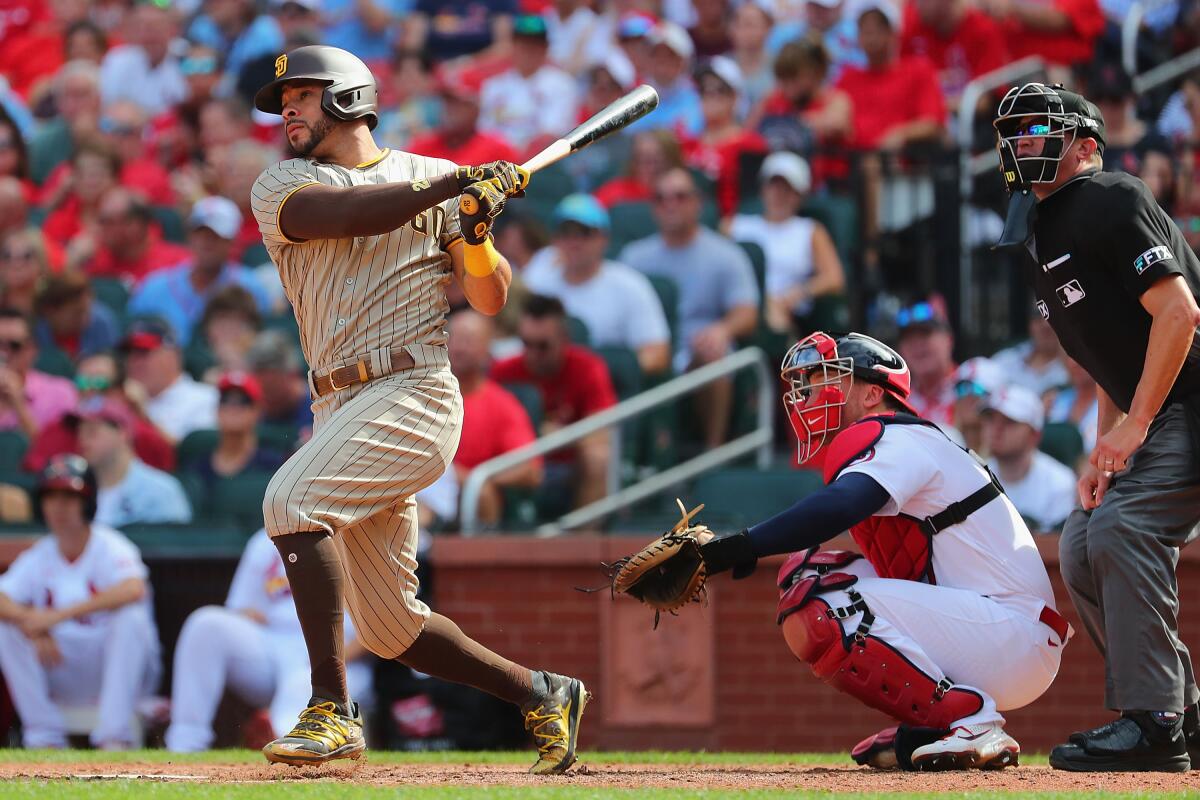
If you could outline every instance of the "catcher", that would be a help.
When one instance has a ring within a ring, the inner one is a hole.
[[[790,650],[825,682],[899,723],[858,743],[851,755],[858,764],[924,770],[997,769],[1018,763],[1019,744],[1003,730],[1002,710],[1022,707],[1040,696],[1054,679],[1071,629],[1056,611],[1048,575],[1024,521],[981,461],[913,412],[908,400],[910,378],[906,363],[893,349],[856,332],[837,339],[819,331],[794,345],[783,359],[781,375],[789,388],[783,400],[799,443],[799,462],[820,464],[827,485],[780,514],[734,535],[717,536],[685,517],[674,530],[616,566],[613,585],[659,611],[675,611],[701,594],[706,577],[730,570],[737,579],[753,573],[758,558],[791,552],[778,574],[778,620]],[[818,550],[820,544],[848,529],[863,553]]]

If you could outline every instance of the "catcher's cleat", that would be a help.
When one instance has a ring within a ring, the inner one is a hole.
[[[351,702],[348,708],[336,703],[313,696],[307,708],[301,713],[297,724],[288,734],[267,744],[262,751],[268,761],[296,766],[319,764],[338,759],[358,759],[365,750],[363,722],[358,704]]]
[[[967,769],[997,770],[1017,765],[1020,749],[1019,744],[1002,729],[1001,723],[993,722],[979,725],[957,726],[946,736],[930,744],[920,747],[913,751],[911,759],[914,768],[923,771],[937,771]]]
[[[525,728],[533,735],[539,754],[539,760],[529,769],[532,774],[560,774],[570,768],[576,761],[576,746],[580,720],[587,703],[591,698],[582,681],[548,672],[543,672],[549,687],[549,691],[532,699],[521,707],[525,722]]]

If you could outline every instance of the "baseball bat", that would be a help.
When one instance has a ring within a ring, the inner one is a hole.
[[[659,96],[653,87],[643,84],[607,106],[561,138],[556,140],[521,166],[532,173],[553,164],[571,154],[629,125],[653,111],[659,105]]]

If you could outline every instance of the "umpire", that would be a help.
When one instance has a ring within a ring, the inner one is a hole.
[[[1033,83],[1011,89],[1002,100],[995,120],[1002,173],[1012,199],[1001,244],[1023,247],[1039,313],[1052,325],[1067,352],[1099,383],[1098,442],[1078,483],[1081,505],[1066,521],[1060,542],[1061,571],[1076,609],[1106,661],[1105,704],[1122,715],[1112,723],[1074,735],[1053,750],[1049,761],[1054,768],[1078,771],[1187,771],[1194,751],[1200,769],[1200,722],[1197,718],[1198,693],[1189,653],[1178,635],[1178,598],[1175,571],[1179,548],[1194,539],[1200,512],[1200,351],[1194,338],[1199,320],[1200,262],[1141,180],[1127,174],[1101,172],[1105,125],[1098,108],[1077,93]]]

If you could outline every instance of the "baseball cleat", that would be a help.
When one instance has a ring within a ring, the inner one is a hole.
[[[363,722],[358,704],[352,702],[347,707],[313,696],[308,706],[300,715],[298,723],[289,733],[267,744],[262,751],[268,761],[298,766],[319,764],[338,759],[358,759],[365,750]]]
[[[947,736],[913,751],[911,760],[915,769],[923,771],[936,771],[966,769],[996,770],[1017,765],[1020,749],[1019,744],[1003,730],[999,721],[977,725],[955,726]]]
[[[549,687],[549,691],[532,699],[520,708],[524,716],[526,730],[532,734],[539,753],[539,760],[529,769],[532,774],[560,774],[570,768],[577,761],[575,752],[580,720],[587,703],[591,698],[582,681],[548,672],[543,672]]]

